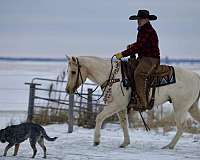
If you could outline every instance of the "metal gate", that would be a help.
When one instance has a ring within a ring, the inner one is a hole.
[[[30,87],[29,96],[28,112],[27,121],[32,122],[37,116],[42,116],[44,112],[47,116],[50,112],[55,114],[61,112],[66,114],[66,121],[68,124],[68,131],[69,133],[73,132],[73,124],[79,124],[88,128],[93,128],[95,123],[96,115],[101,111],[104,104],[101,100],[97,101],[94,99],[98,99],[101,95],[100,94],[100,89],[96,92],[92,93],[93,88],[96,87],[95,84],[85,83],[79,92],[82,96],[86,98],[79,97],[77,94],[69,95],[65,92],[66,81],[57,79],[33,78],[31,83],[24,83]],[[45,116],[41,117],[44,118]]]

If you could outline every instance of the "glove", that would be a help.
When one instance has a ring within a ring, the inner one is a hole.
[[[122,53],[118,53],[116,55],[115,53],[115,57],[118,59],[121,59],[123,57]]]

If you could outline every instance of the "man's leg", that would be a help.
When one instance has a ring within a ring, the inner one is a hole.
[[[145,81],[149,72],[150,70],[151,72],[152,67],[156,66],[155,65],[160,63],[160,60],[158,59],[146,57],[142,57],[144,58],[140,59],[139,63],[135,71],[134,78],[135,78],[136,90],[137,93],[139,97],[140,102],[140,106],[138,107],[145,108],[143,109],[147,108],[148,103],[146,99],[146,94]]]

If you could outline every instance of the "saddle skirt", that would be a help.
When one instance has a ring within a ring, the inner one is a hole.
[[[171,84],[176,83],[175,72],[173,66],[164,65],[160,65],[156,67],[149,76],[148,79],[149,83],[151,88],[155,86],[156,87],[158,87],[167,85]]]

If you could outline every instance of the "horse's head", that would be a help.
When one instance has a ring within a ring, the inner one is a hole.
[[[84,83],[87,77],[87,72],[86,68],[82,65],[80,63],[78,58],[74,57],[70,58],[68,58],[68,77],[66,89],[66,92],[70,94],[73,94],[80,85]]]

